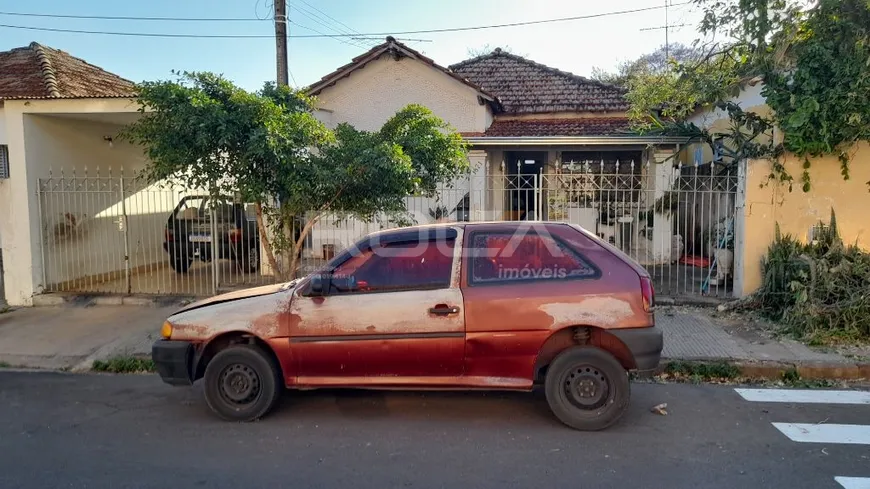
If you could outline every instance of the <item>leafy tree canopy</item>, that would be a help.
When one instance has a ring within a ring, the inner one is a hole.
[[[295,275],[300,247],[316,222],[327,212],[369,219],[381,213],[404,213],[404,198],[412,194],[428,194],[468,169],[465,144],[457,133],[425,107],[413,104],[396,113],[378,132],[360,131],[345,123],[331,131],[314,117],[314,100],[303,92],[269,83],[256,93],[247,92],[214,73],[178,73],[175,80],[146,82],[139,86],[140,119],[126,129],[125,136],[132,142],[142,146],[150,162],[144,174],[151,181],[180,181],[190,188],[207,189],[214,194],[235,195],[258,206],[258,223],[263,241],[271,267],[280,269],[273,252],[289,254],[286,273]],[[266,230],[267,221],[272,232]]]
[[[662,77],[627,82],[634,123],[643,130],[691,136],[708,141],[726,141],[734,158],[767,156],[775,160],[771,177],[790,182],[792,178],[776,160],[784,149],[803,157],[805,170],[809,168],[810,157],[832,154],[840,158],[844,177],[848,178],[849,152],[856,142],[870,140],[870,37],[870,3],[866,0],[819,0],[815,2],[796,0],[693,0],[705,12],[700,28],[703,37],[695,45],[704,49],[704,55],[695,60],[672,62],[672,70]],[[768,117],[750,116],[730,100],[750,81],[764,83],[762,92],[774,113]],[[711,133],[680,121],[694,111],[703,108],[723,108],[731,119],[731,127],[727,132]],[[775,144],[769,136],[774,126],[781,128],[783,139],[782,146]],[[804,171],[803,189],[810,190],[809,173]]]

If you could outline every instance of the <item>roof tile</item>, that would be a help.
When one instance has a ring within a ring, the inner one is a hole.
[[[65,52],[41,45],[34,42],[28,46],[0,52],[0,99],[87,98],[121,98],[135,96],[135,87],[132,82],[88,63]]]
[[[553,119],[500,120],[495,120],[485,132],[485,137],[510,137],[529,136],[533,137],[548,136],[599,136],[629,134],[629,122],[627,118],[619,117],[596,117],[594,118]]]
[[[623,112],[629,108],[621,88],[592,80],[540,64],[522,57],[497,49],[491,53],[464,61],[449,67],[453,72],[492,93],[498,97],[506,113],[534,113],[575,111],[608,112]]]

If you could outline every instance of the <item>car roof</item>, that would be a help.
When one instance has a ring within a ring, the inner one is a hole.
[[[549,221],[534,221],[530,220],[516,221],[501,221],[491,220],[493,221],[457,222],[449,222],[425,224],[386,229],[374,232],[369,234],[370,237],[381,236],[385,236],[395,233],[405,233],[409,231],[425,231],[429,229],[438,229],[448,227],[460,228],[496,225],[500,226],[509,227],[531,226],[538,225],[548,226],[561,225],[567,225],[566,223]]]

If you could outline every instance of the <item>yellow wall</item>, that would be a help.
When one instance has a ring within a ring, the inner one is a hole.
[[[840,233],[846,243],[855,243],[866,249],[870,249],[870,157],[870,144],[860,143],[853,148],[850,180],[843,180],[839,160],[834,156],[812,159],[810,168],[811,190],[805,193],[801,188],[802,161],[791,154],[783,158],[786,169],[796,180],[790,193],[787,185],[768,182],[770,162],[766,160],[750,161],[747,166],[745,223],[743,294],[751,293],[761,285],[761,275],[760,262],[774,238],[776,222],[782,232],[794,235],[798,239],[805,241],[812,226],[820,221],[828,222],[832,208],[835,212]]]

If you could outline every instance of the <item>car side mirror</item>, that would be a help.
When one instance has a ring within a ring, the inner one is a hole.
[[[309,295],[314,296],[320,296],[324,295],[324,291],[329,288],[329,277],[321,274],[314,274],[311,278],[309,286]]]

